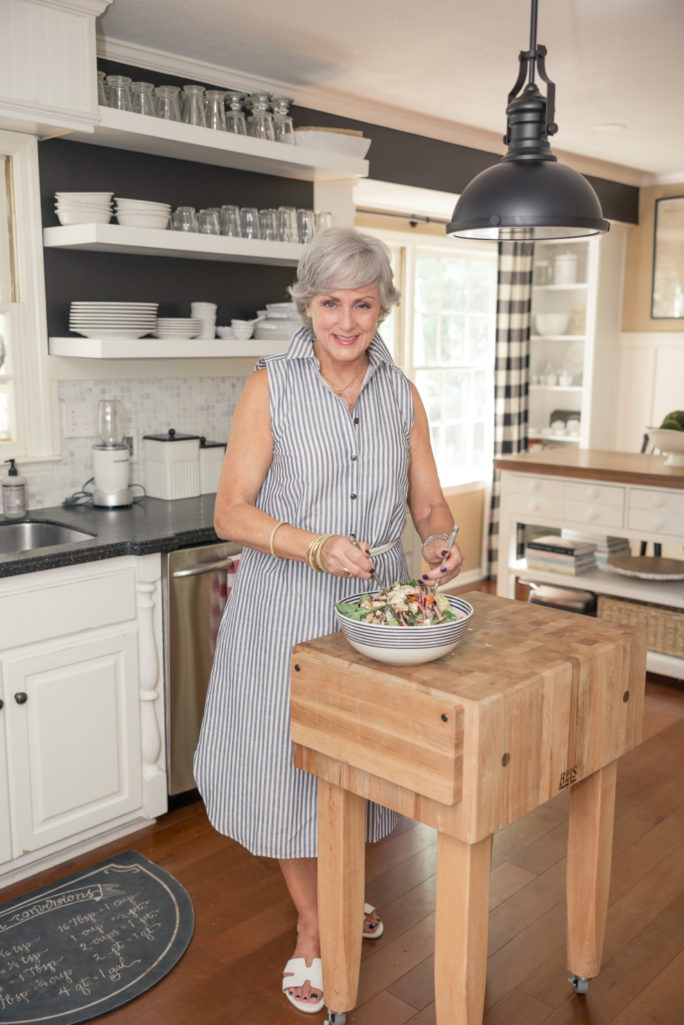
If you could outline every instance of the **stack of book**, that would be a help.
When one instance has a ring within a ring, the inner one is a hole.
[[[574,531],[563,529],[562,536],[575,542],[583,541],[596,543],[595,559],[598,568],[606,568],[613,557],[628,555],[631,553],[630,543],[627,539],[613,536],[604,536],[591,538]]]
[[[596,568],[595,553],[597,547],[596,543],[571,539],[555,535],[544,535],[530,540],[525,546],[525,556],[528,568],[548,572],[571,575],[579,575]]]

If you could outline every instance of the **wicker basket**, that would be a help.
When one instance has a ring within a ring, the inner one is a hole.
[[[626,625],[646,625],[649,650],[677,657],[684,657],[684,612],[664,606],[599,595],[597,611],[598,617]]]

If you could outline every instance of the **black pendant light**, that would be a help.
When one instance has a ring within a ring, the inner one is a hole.
[[[455,207],[452,219],[446,230],[450,236],[480,239],[517,239],[526,240],[580,237],[609,231],[609,222],[604,219],[597,195],[586,179],[577,172],[559,163],[551,151],[548,140],[559,128],[554,122],[555,102],[555,84],[547,77],[545,67],[546,47],[537,43],[537,0],[532,0],[530,40],[530,49],[519,53],[519,76],[509,96],[506,110],[508,129],[504,141],[509,150],[499,163],[481,172],[466,186]],[[543,96],[535,82],[535,70],[547,85],[547,97]]]

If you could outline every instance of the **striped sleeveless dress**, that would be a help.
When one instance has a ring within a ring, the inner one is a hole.
[[[219,630],[199,741],[194,760],[195,779],[213,826],[259,856],[278,858],[316,857],[316,777],[294,767],[290,734],[290,659],[293,645],[335,631],[334,603],[359,590],[359,581],[313,571],[307,564],[245,548]],[[369,367],[353,413],[320,376],[311,333],[305,327],[295,334],[286,353],[262,359],[256,366],[268,368],[273,457],[255,504],[276,518],[316,533],[353,534],[376,547],[400,538],[405,523],[410,436],[413,423],[413,405],[409,382],[394,362],[378,334],[368,348]],[[407,579],[408,569],[400,543],[375,559],[380,577],[387,582]],[[368,802],[367,839],[374,842],[390,832],[397,820],[394,812]]]

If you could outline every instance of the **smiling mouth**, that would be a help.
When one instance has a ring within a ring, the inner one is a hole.
[[[358,334],[350,336],[343,336],[338,334],[334,334],[333,337],[339,342],[343,344],[351,344],[355,342],[358,338]]]

